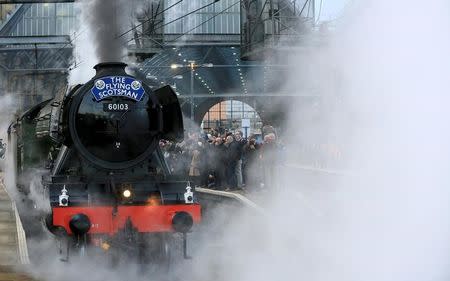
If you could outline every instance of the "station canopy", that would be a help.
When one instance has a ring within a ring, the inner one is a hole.
[[[139,65],[140,72],[153,84],[168,84],[176,87],[176,92],[182,95],[190,95],[191,83],[191,69],[189,66],[190,62],[194,62],[194,89],[193,93],[195,96],[204,95],[216,95],[220,94],[241,95],[264,92],[265,88],[265,74],[267,67],[259,62],[251,61],[242,61],[240,58],[240,51],[238,47],[228,46],[195,46],[193,47],[178,47],[168,48],[148,59]]]

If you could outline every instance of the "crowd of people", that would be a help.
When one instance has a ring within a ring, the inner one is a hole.
[[[184,141],[178,143],[162,140],[160,145],[169,168],[173,174],[185,176],[194,185],[220,190],[234,190],[238,189],[247,190],[253,190],[263,188],[272,182],[274,167],[279,161],[281,147],[277,141],[275,132],[270,132],[264,135],[263,141],[258,141],[255,135],[245,138],[241,130],[221,132],[220,134],[217,130],[213,130],[208,133],[201,134],[197,133],[190,133]]]

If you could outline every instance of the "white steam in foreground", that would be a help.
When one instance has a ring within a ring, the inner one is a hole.
[[[298,171],[286,167],[280,179],[291,181],[284,191],[268,195],[272,202],[267,206],[270,217],[259,220],[234,214],[236,222],[227,234],[228,242],[224,248],[231,250],[221,262],[220,280],[322,280],[446,280],[449,274],[450,218],[450,123],[448,75],[450,71],[450,3],[446,1],[435,1],[424,3],[417,1],[362,1],[349,12],[337,28],[327,47],[310,56],[298,56],[288,84],[291,88],[308,88],[298,84],[304,73],[316,65],[316,79],[321,82],[321,93],[325,98],[321,104],[323,119],[304,124],[304,112],[292,110],[290,133],[293,140],[304,137],[320,139],[329,132],[335,132],[332,136],[345,149],[342,166],[351,172],[345,175],[332,177],[323,172],[316,180],[329,183],[319,187],[312,182],[304,182]],[[335,73],[336,81],[329,81],[330,73]],[[287,162],[295,163],[301,159],[293,158]],[[335,83],[336,87],[327,87],[327,83]],[[209,267],[205,260],[201,268]]]

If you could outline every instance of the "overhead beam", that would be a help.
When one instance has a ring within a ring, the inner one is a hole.
[[[47,44],[49,45],[43,44],[23,45],[8,45],[2,46],[0,43],[0,52],[16,52],[20,51],[41,50],[61,50],[61,52],[64,50],[71,50],[73,46],[69,44]]]
[[[195,98],[235,98],[258,97],[278,97],[282,96],[287,97],[291,97],[314,98],[319,98],[323,97],[316,92],[318,91],[312,91],[311,94],[298,94],[294,92],[283,92],[251,93],[246,94],[238,93],[233,93],[211,94],[195,94],[191,96],[192,95],[178,95],[178,98],[183,99],[188,99],[192,97]]]
[[[25,45],[46,44],[71,44],[70,37],[68,36],[7,36],[3,37],[0,37],[0,45]]]

